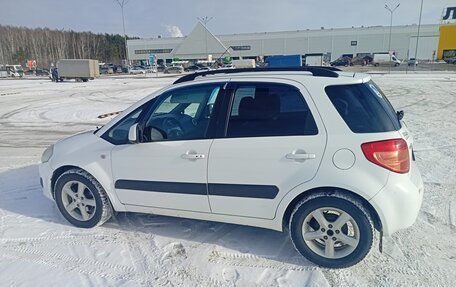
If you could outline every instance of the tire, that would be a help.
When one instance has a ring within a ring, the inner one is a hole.
[[[112,213],[112,209],[107,195],[105,191],[98,181],[91,175],[85,171],[80,169],[72,169],[63,173],[57,180],[55,186],[55,200],[58,208],[67,221],[76,226],[82,228],[91,228],[101,225],[111,217]],[[83,214],[81,207],[86,211]],[[69,212],[68,208],[72,208]]]
[[[361,261],[369,252],[372,246],[374,238],[374,229],[372,221],[367,210],[356,199],[338,192],[333,193],[322,193],[316,194],[305,199],[298,203],[291,215],[289,226],[290,237],[297,251],[310,261],[320,266],[330,268],[344,268],[352,266]],[[336,220],[340,218],[347,218],[339,225]],[[310,237],[304,241],[304,234]],[[326,224],[326,228],[321,226]]]
[[[83,77],[82,82],[88,82],[88,79],[84,78]]]

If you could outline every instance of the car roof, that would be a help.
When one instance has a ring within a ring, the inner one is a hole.
[[[348,72],[344,72],[337,69],[330,70],[338,76],[330,76],[332,77],[315,75],[308,71],[300,71],[296,70],[294,71],[268,70],[244,69],[247,71],[229,72],[234,70],[221,70],[211,70],[207,72],[198,72],[184,76],[174,82],[174,85],[179,85],[186,83],[190,84],[195,83],[214,82],[212,81],[226,80],[235,81],[241,79],[243,80],[248,79],[252,80],[259,79],[269,79],[273,78],[294,80],[305,85],[316,84],[320,84],[324,86],[328,85],[349,84],[363,83],[371,80],[370,75],[361,73]],[[226,73],[222,72],[224,71],[229,71]]]

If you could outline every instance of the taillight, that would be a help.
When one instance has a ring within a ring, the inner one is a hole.
[[[393,139],[389,140],[365,143],[361,145],[362,150],[366,158],[373,163],[385,168],[394,172],[401,173],[405,173],[409,172],[410,166],[409,150],[407,143],[404,139]]]

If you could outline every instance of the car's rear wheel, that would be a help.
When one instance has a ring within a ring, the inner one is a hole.
[[[63,173],[57,180],[55,186],[55,197],[56,203],[61,213],[70,223],[78,227],[85,228],[91,228],[102,224],[110,218],[112,214],[112,209],[107,194],[103,188],[94,177],[85,171],[80,169],[72,169]]]
[[[337,193],[331,194],[318,194],[305,199],[298,204],[292,213],[289,226],[290,236],[296,248],[304,257],[318,265],[330,268],[345,268],[356,264],[364,258],[369,252],[373,244],[374,230],[369,214],[364,208],[356,199]]]

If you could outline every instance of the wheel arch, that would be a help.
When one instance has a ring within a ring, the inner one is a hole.
[[[54,171],[51,177],[51,192],[52,196],[54,199],[55,201],[55,185],[58,178],[65,172],[72,169],[80,169],[85,170],[77,166],[67,165],[66,165],[58,168]]]
[[[55,201],[55,185],[58,178],[65,172],[72,169],[79,169],[84,171],[96,179],[106,192],[114,210],[117,211],[126,211],[124,206],[119,200],[111,183],[110,171],[104,169],[100,166],[96,165],[82,165],[62,164],[54,171],[51,177],[51,185],[50,187],[52,196]]]
[[[282,226],[287,228],[292,213],[297,204],[304,199],[308,197],[318,193],[330,195],[336,192],[339,192],[347,194],[356,199],[367,209],[373,221],[375,229],[382,232],[382,225],[381,220],[377,212],[373,206],[364,198],[358,194],[349,190],[341,188],[327,186],[329,187],[318,187],[310,189],[299,194],[288,204],[283,215],[282,220]]]

